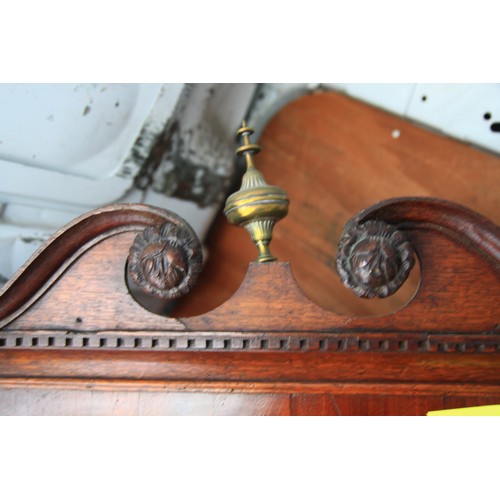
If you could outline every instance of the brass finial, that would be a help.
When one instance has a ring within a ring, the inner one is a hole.
[[[260,147],[250,142],[250,135],[255,131],[243,121],[241,127],[237,132],[237,137],[243,137],[243,144],[237,149],[236,154],[245,156],[247,170],[243,176],[240,190],[234,193],[227,199],[224,211],[226,217],[230,223],[244,227],[249,233],[259,252],[257,262],[267,262],[277,260],[269,251],[269,245],[272,238],[272,231],[275,223],[287,215],[289,202],[287,193],[279,187],[268,185],[260,172],[256,169],[252,156],[260,151]]]

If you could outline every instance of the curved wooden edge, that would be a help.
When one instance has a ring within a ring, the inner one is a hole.
[[[363,211],[350,220],[346,227],[372,220],[383,221],[405,231],[422,265],[419,287],[409,302],[394,312],[374,317],[354,317],[342,315],[323,308],[307,296],[296,281],[288,264],[281,262],[261,264],[251,263],[242,284],[233,296],[217,308],[202,315],[179,319],[191,330],[217,330],[306,331],[317,331],[336,328],[347,329],[389,331],[387,330],[407,331],[415,329],[418,321],[419,328],[428,331],[441,331],[445,329],[480,332],[493,330],[498,322],[494,304],[498,301],[499,281],[495,273],[487,272],[490,265],[500,275],[500,229],[484,217],[460,205],[433,198],[396,198],[381,202]]]
[[[408,229],[431,228],[444,233],[467,248],[481,255],[496,271],[500,274],[500,228],[484,216],[468,208],[456,203],[441,199],[426,197],[402,197],[385,200],[362,211],[347,222],[346,227],[360,224],[370,220],[382,220],[388,224],[392,224],[403,230]]]
[[[10,322],[40,297],[75,260],[90,248],[99,242],[113,235],[128,231],[141,230],[146,227],[165,223],[171,219],[171,211],[140,204],[117,204],[104,207],[85,214],[74,220],[59,230],[38,249],[26,263],[6,284],[0,292],[0,328]],[[124,267],[127,255],[124,255]]]
[[[457,204],[430,198],[399,198],[384,201],[365,210],[352,219],[348,224],[356,224],[372,219],[381,220],[407,230],[416,252],[422,260],[422,274],[421,287],[410,302],[394,313],[377,317],[359,318],[340,315],[322,308],[304,294],[285,263],[251,264],[244,280],[235,295],[219,307],[200,316],[175,319],[179,327],[193,331],[329,331],[348,328],[357,330],[402,331],[414,328],[414,321],[418,319],[420,329],[441,331],[445,328],[481,332],[493,330],[498,321],[494,314],[498,299],[498,277],[488,272],[490,263],[500,273],[497,253],[499,246],[499,228],[483,217]],[[12,322],[37,301],[80,256],[98,243],[100,247],[109,243],[108,237],[120,238],[127,235],[121,233],[141,230],[148,226],[162,224],[171,217],[169,211],[142,205],[111,205],[89,213],[77,219],[56,233],[30,260],[4,288],[0,297],[0,328]],[[14,329],[45,328],[54,323],[47,311],[43,322],[29,317],[22,326],[13,324]],[[122,256],[115,253],[113,269],[121,268]],[[165,322],[152,321],[149,327],[169,329]],[[456,294],[467,288],[468,297],[456,301]],[[94,280],[103,280],[94,264],[92,275]],[[107,328],[116,320],[115,312],[107,312],[110,322]],[[144,309],[141,319],[153,317]],[[91,313],[95,319],[103,314],[96,310]],[[114,246],[108,246],[105,252],[112,253]],[[123,271],[127,256],[123,254]],[[81,284],[81,277],[72,276]],[[57,294],[50,299],[57,302]],[[464,272],[457,274],[458,267]],[[96,299],[88,296],[87,301]],[[121,287],[117,294],[122,295]],[[472,248],[477,252],[468,252]]]

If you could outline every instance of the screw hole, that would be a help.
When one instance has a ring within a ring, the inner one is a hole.
[[[490,128],[492,132],[500,132],[500,122],[496,122],[492,124]]]
[[[425,102],[426,100],[427,102],[427,97],[428,96],[424,95],[421,97],[421,101]]]
[[[483,116],[484,119],[487,120],[491,119],[492,116],[490,112],[486,112]]]

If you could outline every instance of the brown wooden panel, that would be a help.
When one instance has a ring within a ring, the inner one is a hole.
[[[455,394],[448,394],[443,397],[443,407],[433,408],[433,410],[446,409],[462,408],[466,407],[488,405],[496,405],[500,404],[500,396],[482,396],[478,395],[474,396],[467,396]]]
[[[189,416],[194,415],[210,416],[225,415],[229,416],[248,415],[290,415],[290,405],[288,395],[229,393],[134,391],[66,390],[42,389],[36,388],[26,389],[12,388],[0,390],[0,415],[43,416],[47,415],[64,416],[70,415],[81,416],[124,416],[128,415],[147,416]]]
[[[184,330],[183,325],[177,320],[150,313],[135,301],[128,291],[125,279],[125,266],[129,250],[137,233],[131,231],[113,236],[101,242],[80,257],[64,275],[62,279],[57,280],[51,288],[20,317],[13,321],[8,328],[16,325],[20,328],[43,327],[49,325],[51,329],[63,329],[77,331],[95,331],[101,329],[113,329],[120,328],[127,330],[142,328],[150,328],[176,330]],[[106,289],[102,290],[104,282]]]
[[[326,308],[344,314],[361,315],[386,313],[403,305],[411,296],[418,280],[418,275],[392,298],[367,300],[359,299],[343,287],[334,270],[336,249],[343,226],[358,211],[383,199],[402,196],[433,196],[458,202],[498,222],[498,187],[500,183],[500,158],[415,125],[401,118],[334,92],[324,92],[303,97],[287,105],[267,125],[260,140],[263,150],[256,158],[256,163],[268,182],[285,188],[291,198],[289,215],[276,226],[271,249],[280,260],[291,262],[295,276],[307,295]],[[210,310],[224,302],[235,292],[245,275],[248,261],[255,259],[256,253],[245,231],[232,226],[221,216],[217,221],[207,243],[210,256],[197,288],[179,303],[175,315],[179,317],[196,315]],[[401,132],[395,140],[391,133],[396,129]]]
[[[341,395],[329,396],[333,397],[341,415],[350,416],[384,415],[395,416],[424,416],[430,411],[436,410],[495,404],[499,404],[500,397],[490,396],[455,396],[451,395],[435,396],[416,396],[412,395],[404,396],[400,395],[396,396],[387,394],[385,395]]]
[[[335,395],[335,400],[341,415],[350,416],[384,415],[395,416],[424,416],[429,410],[442,407],[442,397],[438,396],[413,396],[371,395],[358,395],[354,396],[346,395]]]
[[[335,400],[335,397],[329,394],[293,394],[291,397],[291,414],[298,416],[340,416],[341,414]]]
[[[0,376],[33,378],[54,377],[68,378],[72,377],[108,379],[172,380],[236,382],[287,382],[299,384],[305,382],[326,382],[335,383],[356,381],[360,383],[432,383],[493,384],[497,389],[500,381],[499,355],[479,354],[431,354],[348,352],[332,353],[315,351],[284,353],[261,352],[256,355],[249,352],[205,352],[99,351],[90,349],[83,351],[40,350],[36,351],[0,349]]]
[[[0,415],[226,415],[285,415],[316,416],[387,415],[425,415],[429,411],[500,403],[500,392],[495,386],[424,384],[324,384],[207,382],[203,383],[184,381],[169,382],[153,381],[50,379],[3,379],[0,388]]]
[[[134,302],[125,284],[125,261],[132,238],[149,221],[160,221],[163,217],[153,209],[137,206],[106,208],[86,215],[59,233],[2,295],[3,327],[0,336],[0,409],[8,414],[191,415],[422,415],[431,410],[499,402],[500,337],[498,312],[500,240],[499,228],[470,211],[436,199],[406,198],[370,206],[349,223],[349,228],[371,219],[393,224],[404,230],[421,264],[420,285],[411,302],[396,313],[369,318],[355,315],[381,313],[405,303],[412,289],[385,302],[353,301],[333,271],[340,228],[356,211],[379,199],[397,195],[431,195],[454,199],[491,217],[492,189],[498,179],[498,159],[423,130],[394,117],[334,94],[311,95],[292,104],[268,125],[273,137],[263,168],[269,181],[289,189],[292,200],[290,215],[277,229],[273,253],[290,261],[302,291],[285,262],[249,265],[254,253],[246,232],[223,223],[227,231],[217,242],[226,253],[214,253],[199,289],[187,297],[196,309],[176,311],[179,316],[205,312],[229,297],[223,294],[240,287],[230,300],[205,315],[172,319],[153,314]],[[450,185],[462,192],[459,199],[448,192]],[[402,132],[396,142],[390,133],[396,126]],[[472,193],[482,193],[474,204]]]
[[[494,404],[499,404],[500,398],[492,396],[459,396],[455,395],[433,396],[409,396],[385,394],[291,394],[263,394],[196,392],[125,391],[113,390],[61,390],[32,388],[28,389],[13,388],[0,390],[0,415],[5,416],[11,415],[38,416],[54,415],[99,416],[125,416],[129,415],[148,416],[240,416],[283,416],[287,415],[306,416],[366,416],[370,415],[407,416],[424,416],[428,411]]]
[[[291,399],[291,415],[326,416],[367,416],[371,415],[388,416],[425,416],[429,411],[436,410],[495,404],[499,404],[500,396],[474,396],[440,395],[430,396],[420,395],[370,394],[347,394],[294,394]]]

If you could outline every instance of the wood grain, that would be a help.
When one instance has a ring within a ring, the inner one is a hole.
[[[171,219],[169,211],[149,206],[136,204],[124,204],[122,205],[112,205],[95,210],[72,221],[58,231],[42,245],[6,284],[0,291],[0,328],[8,324],[30,307],[52,287],[65,272],[69,268],[90,250],[109,238],[125,233],[125,238],[129,237],[149,226],[159,225]],[[111,250],[108,255],[102,256],[88,272],[81,275],[79,289],[86,290],[86,282],[108,271],[109,262],[115,252]],[[121,294],[124,281],[121,277],[125,270],[126,256],[120,249],[114,257],[120,259],[120,266],[113,269],[114,273],[120,273],[120,278],[115,281],[120,288]],[[78,304],[80,299],[77,293],[73,304]],[[74,322],[81,323],[75,315]],[[176,320],[170,320],[173,325]]]
[[[163,215],[154,208],[106,208],[84,216],[57,234],[3,291],[0,307],[3,328],[0,332],[0,414],[157,415],[367,415],[422,415],[431,410],[500,402],[500,292],[499,227],[478,214],[444,201],[417,198],[391,200],[366,208],[372,202],[397,195],[436,195],[457,200],[491,217],[495,197],[491,193],[498,174],[498,159],[435,135],[382,112],[334,94],[320,94],[300,99],[278,114],[266,130],[262,142],[269,141],[268,156],[262,155],[267,180],[287,189],[292,199],[290,216],[278,226],[272,252],[290,261],[247,265],[256,256],[245,231],[225,225],[216,229],[205,281],[177,308],[177,319],[151,313],[134,301],[125,283],[126,258],[134,237],[150,223],[159,224]],[[420,271],[402,294],[384,301],[383,309],[369,301],[352,301],[333,271],[337,243],[343,223],[351,219],[350,225],[373,219],[386,221],[404,231],[420,262]],[[395,126],[402,132],[396,142],[389,133]],[[460,196],[447,196],[449,187],[458,188]]]
[[[359,299],[342,285],[335,271],[336,249],[344,224],[361,210],[381,200],[404,196],[428,196],[442,198],[462,204],[499,224],[500,158],[413,124],[404,119],[334,92],[320,92],[300,98],[287,105],[269,121],[260,139],[263,152],[254,159],[268,183],[280,186],[288,192],[290,199],[289,215],[275,227],[271,250],[280,260],[290,262],[297,280],[306,295],[328,310],[347,315],[378,315],[398,309],[410,299],[418,285],[418,267],[412,277],[395,296],[384,299]],[[185,317],[204,313],[222,304],[237,290],[246,272],[248,262],[256,258],[256,253],[245,231],[229,225],[221,215],[216,222],[208,241],[209,259],[199,283],[189,296],[179,302],[175,317]],[[398,139],[392,138],[392,130],[400,130]]]
[[[458,395],[400,394],[362,393],[350,393],[330,387],[328,393],[307,392],[295,393],[282,391],[278,393],[260,392],[233,392],[213,390],[209,392],[183,391],[167,386],[150,390],[134,390],[130,387],[126,391],[117,384],[105,391],[102,387],[86,383],[88,389],[76,388],[70,383],[65,386],[59,383],[58,387],[38,387],[34,385],[28,389],[14,386],[0,390],[0,415],[31,415],[42,416],[49,415],[88,416],[99,415],[178,416],[201,415],[209,416],[226,415],[236,416],[240,415],[277,416],[293,415],[312,416],[320,415],[339,416],[378,415],[425,415],[429,411],[498,403],[498,396],[493,393],[477,395],[466,394]]]
[[[5,328],[12,331],[33,330],[59,330],[74,332],[153,330],[224,331],[253,331],[276,332],[350,329],[354,331],[414,331],[417,317],[419,330],[443,332],[476,332],[493,331],[499,322],[497,309],[500,286],[500,279],[489,263],[438,232],[429,230],[409,230],[407,234],[419,256],[423,268],[418,293],[408,305],[395,313],[378,317],[376,321],[370,318],[342,316],[324,309],[305,296],[285,263],[251,264],[245,279],[237,293],[217,309],[201,316],[179,319],[168,318],[151,313],[139,305],[129,294],[124,282],[124,255],[133,238],[133,233],[120,234],[102,242],[83,256],[32,307]]]
[[[289,396],[281,395],[205,393],[159,392],[104,391],[46,390],[33,388],[28,390],[11,389],[0,391],[0,415],[55,416],[192,416],[200,415],[209,416],[229,415],[233,416],[272,415],[290,415]]]

